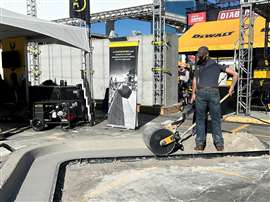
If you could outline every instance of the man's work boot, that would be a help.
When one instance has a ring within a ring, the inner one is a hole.
[[[204,151],[205,146],[203,145],[198,145],[200,146],[196,146],[194,149],[194,150],[199,151]]]
[[[203,145],[203,151],[206,147],[206,139]]]
[[[224,151],[224,146],[215,146],[217,151]]]

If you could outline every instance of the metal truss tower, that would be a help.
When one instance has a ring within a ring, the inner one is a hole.
[[[153,71],[154,83],[153,89],[154,105],[163,105],[164,103],[164,73],[166,61],[165,60],[166,43],[165,26],[166,25],[165,18],[165,11],[164,0],[154,0],[153,5],[153,35],[154,57],[154,66],[152,70]]]
[[[34,17],[37,17],[37,11],[36,0],[26,0],[27,8],[27,15]]]
[[[254,32],[254,24],[256,15],[255,12],[260,15],[266,19],[265,27],[264,31],[265,31],[264,58],[269,60],[268,46],[269,42],[269,32],[270,10],[270,0],[241,0],[240,19],[240,27],[239,50],[239,77],[238,81],[237,104],[237,114],[250,115],[252,94],[251,89],[252,82],[253,62],[253,54]]]
[[[31,85],[36,85],[40,84],[40,78],[41,72],[39,67],[40,63],[39,58],[40,52],[39,48],[38,43],[34,42],[29,42],[27,46],[28,56],[28,65],[29,69],[28,72],[29,72],[28,76],[29,80],[31,83]],[[27,8],[27,15],[34,17],[37,17],[37,11],[36,0],[26,0]]]
[[[166,51],[166,35],[165,28],[166,24],[177,29],[179,31],[184,29],[186,22],[186,17],[167,12],[165,10],[165,0],[153,0],[153,4],[150,4],[133,7],[91,14],[91,23],[112,21],[121,19],[130,18],[141,20],[150,21],[153,23],[153,43],[154,65],[152,68],[154,80],[153,93],[154,100],[153,103],[155,105],[164,105],[164,86],[164,73],[166,73],[166,63],[165,59]],[[72,19],[61,19],[54,22],[66,22]]]
[[[248,116],[250,112],[251,98],[251,94],[252,72],[253,50],[253,44],[254,36],[253,38],[254,30],[254,14],[251,3],[247,4],[241,4],[240,13],[240,28],[239,51],[239,73],[238,85],[237,102],[237,114],[243,113]]]
[[[154,8],[153,4],[148,4],[139,6],[120,9],[102,12],[91,14],[91,23],[104,22],[109,21],[113,21],[122,19],[129,18],[147,21],[153,21],[153,8]],[[166,24],[179,30],[183,30],[185,23],[186,25],[186,17],[165,11]]]
[[[165,85],[164,74],[166,71],[165,65],[166,65],[165,57],[166,49],[166,37],[165,26],[166,24],[177,29],[179,31],[184,29],[186,22],[186,17],[184,16],[178,15],[171,13],[165,11],[165,0],[153,0],[153,4],[150,4],[133,7],[103,12],[91,14],[91,23],[112,21],[121,19],[130,18],[141,20],[150,21],[153,23],[153,42],[154,66],[152,67],[154,80],[153,93],[153,99],[154,97],[153,105],[164,105],[164,89]],[[55,22],[68,21],[71,19],[61,19]]]

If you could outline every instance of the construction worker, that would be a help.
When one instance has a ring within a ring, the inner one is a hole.
[[[178,62],[178,100],[180,103],[181,99],[182,99],[186,98],[184,96],[184,89],[185,91],[188,87],[188,83],[190,78],[190,74],[188,69],[188,65],[186,63],[182,62]]]
[[[184,83],[187,83],[189,79],[189,75],[188,66],[187,64],[183,62],[179,62],[178,65],[179,70],[178,68],[179,81],[180,81]]]
[[[195,101],[196,109],[196,132],[197,134],[195,140],[196,146],[194,149],[198,151],[203,151],[206,145],[205,123],[206,111],[207,107],[209,107],[210,117],[211,115],[212,133],[213,141],[217,151],[224,151],[224,141],[221,129],[221,113],[220,98],[218,86],[218,80],[220,72],[225,72],[233,77],[233,80],[228,92],[231,96],[233,94],[234,88],[238,78],[238,74],[234,70],[232,67],[218,64],[213,60],[209,58],[209,52],[207,46],[203,46],[198,49],[197,58],[197,63],[195,69],[195,73],[192,84],[192,95],[191,102]]]

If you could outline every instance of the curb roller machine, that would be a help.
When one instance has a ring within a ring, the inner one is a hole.
[[[157,156],[167,156],[179,150],[179,149],[183,151],[184,149],[184,144],[183,146],[184,141],[195,135],[195,131],[193,130],[196,125],[195,123],[182,133],[179,132],[179,127],[184,123],[186,119],[190,114],[194,112],[194,107],[193,109],[192,105],[187,105],[185,109],[182,114],[184,114],[180,118],[174,121],[167,122],[167,121],[162,124],[158,125],[153,125],[153,124],[146,127],[146,128],[143,132],[143,136],[144,142],[149,150],[154,154]],[[219,102],[221,103],[226,100],[229,96],[229,94],[228,94]]]

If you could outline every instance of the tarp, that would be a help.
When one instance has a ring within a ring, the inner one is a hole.
[[[90,51],[89,46],[87,29],[78,27],[60,24],[40,19],[33,17],[20,14],[1,8],[0,9],[0,40],[13,37],[25,37],[29,39],[36,40],[41,40],[48,43],[57,43],[72,46],[86,51]]]
[[[233,20],[227,20],[213,21],[198,23],[194,25],[186,32],[179,38],[179,53],[188,52],[192,52],[197,51],[200,46],[207,46],[211,50],[222,50],[220,51],[229,50],[233,50],[238,49],[239,45],[240,19],[235,19]],[[264,33],[265,21],[263,17],[258,17],[255,19],[254,34],[254,48],[259,48],[264,47]]]

